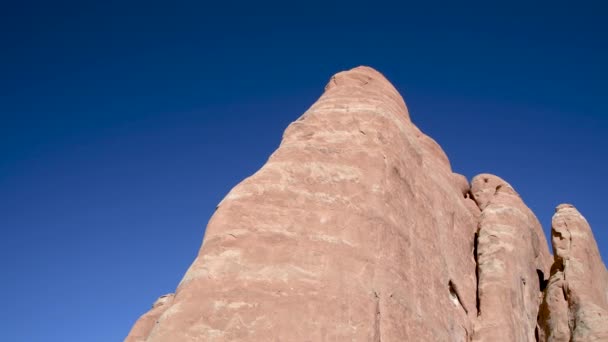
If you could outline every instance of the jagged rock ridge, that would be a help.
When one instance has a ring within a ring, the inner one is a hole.
[[[241,182],[223,199],[208,224],[201,249],[173,295],[164,296],[137,321],[126,341],[529,341],[606,341],[608,322],[608,276],[586,221],[572,207],[560,206],[553,221],[553,258],[538,220],[510,185],[494,175],[482,174],[469,183],[464,176],[452,172],[448,158],[437,143],[419,130],[411,121],[405,103],[395,88],[378,72],[365,66],[333,75],[320,99],[285,131],[281,145],[258,172]]]

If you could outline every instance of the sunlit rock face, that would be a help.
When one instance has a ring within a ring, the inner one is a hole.
[[[554,264],[539,222],[509,184],[495,176],[483,174],[473,179],[471,186],[465,177],[452,172],[449,160],[438,144],[412,124],[407,108],[397,90],[379,72],[367,67],[360,67],[333,75],[319,100],[286,129],[280,146],[259,171],[233,188],[218,206],[207,227],[201,249],[173,295],[163,297],[134,326],[126,341],[166,342],[183,341],[525,341],[550,338],[554,326],[573,336],[603,336],[601,320],[592,315],[597,312],[605,317],[607,275],[589,229],[579,245],[592,244],[596,254],[591,258],[583,255],[557,272],[558,252]],[[582,272],[588,278],[575,284],[581,288],[571,299],[553,303],[551,295],[569,273]],[[578,325],[563,324],[559,312],[567,312],[566,317],[580,317]],[[571,307],[569,303],[590,303],[596,296],[604,296],[587,309]]]
[[[602,262],[599,251],[589,225],[584,217],[571,204],[563,204],[558,206],[552,220],[552,237],[554,256],[554,262],[543,302],[539,321],[543,338],[548,341],[608,341],[608,273],[605,266]]]
[[[535,337],[539,307],[542,300],[542,288],[551,263],[551,259],[542,227],[534,215],[511,186],[500,178],[492,175],[482,174],[472,180],[472,194],[482,211],[479,219],[476,251],[478,268],[478,288],[479,308],[474,337],[474,341],[535,341]]]

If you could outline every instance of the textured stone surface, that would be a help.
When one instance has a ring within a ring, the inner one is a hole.
[[[474,341],[534,341],[539,307],[542,299],[542,285],[549,273],[549,267],[551,260],[546,240],[540,224],[534,215],[521,199],[512,186],[496,176],[481,173],[472,180],[472,195],[482,210],[479,221],[477,248],[479,308],[479,314],[474,336]]]
[[[155,325],[159,318],[172,303],[173,302],[174,294],[167,294],[158,298],[156,302],[153,304],[152,309],[142,316],[135,324],[125,342],[142,342],[146,340],[150,332]]]
[[[175,296],[169,296],[138,320],[126,340],[152,342],[191,341],[533,341],[545,279],[552,261],[540,224],[509,184],[495,176],[483,174],[474,179],[471,187],[465,177],[452,172],[448,158],[437,143],[419,130],[411,121],[406,105],[396,89],[378,72],[365,66],[333,75],[319,100],[286,129],[280,146],[259,171],[233,188],[218,206],[207,227],[201,249],[176,290]],[[606,293],[602,284],[590,291],[589,298]],[[584,324],[598,321],[587,317]],[[604,267],[604,277],[595,281],[606,283]],[[545,330],[536,331],[543,339]],[[600,266],[589,266],[599,273]]]
[[[548,341],[608,341],[608,272],[600,257],[597,246],[590,228],[586,220],[572,205],[563,204],[558,206],[552,220],[552,239],[555,260],[551,270],[551,275],[547,288],[539,319],[542,337]]]

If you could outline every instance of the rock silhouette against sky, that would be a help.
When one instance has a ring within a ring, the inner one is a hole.
[[[219,204],[206,229],[202,247],[174,293],[163,296],[135,324],[126,341],[166,342],[173,341],[558,341],[608,341],[608,275],[587,221],[572,205],[559,205],[553,220],[552,234],[553,256],[539,222],[512,186],[495,175],[479,174],[470,182],[463,176],[452,172],[449,160],[439,145],[411,122],[407,107],[397,90],[380,73],[368,67],[358,67],[332,76],[321,98],[286,129],[280,146],[260,170],[233,188]]]

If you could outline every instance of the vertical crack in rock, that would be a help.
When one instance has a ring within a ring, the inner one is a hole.
[[[475,269],[476,291],[476,309],[477,317],[481,315],[480,305],[479,286],[479,272],[478,251],[478,245],[479,231],[477,231],[474,236],[474,248],[473,252],[475,263]]]
[[[542,294],[543,293],[546,287],[548,281],[546,279],[545,281],[544,273],[542,270],[538,269],[536,270],[538,279],[539,286],[539,290]]]
[[[537,274],[539,287],[539,297],[540,301],[536,319],[536,324],[534,332],[535,341],[538,342],[541,340],[540,330],[542,311],[543,313],[543,303],[545,296],[545,290],[548,282],[545,278],[543,270],[538,269],[536,270]]]
[[[381,329],[381,320],[382,320],[380,308],[380,298],[377,292],[375,290],[374,293],[375,302],[374,319],[374,332],[372,340],[375,342],[381,342],[382,340]]]

